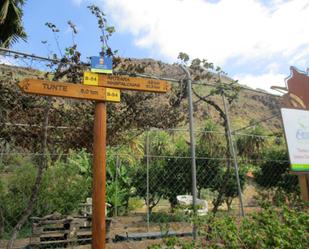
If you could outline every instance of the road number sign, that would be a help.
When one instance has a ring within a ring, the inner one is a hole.
[[[170,90],[170,87],[167,81],[148,78],[136,77],[131,77],[123,75],[114,75],[100,74],[89,72],[84,72],[84,84],[87,85],[109,87],[120,89],[133,90],[140,91],[153,92],[164,93]]]
[[[71,83],[58,82],[36,79],[23,79],[19,84],[20,89],[25,93],[29,93],[43,95],[59,97],[64,97],[80,99],[92,100],[103,101],[120,102],[120,92],[118,89],[114,89],[77,84]]]
[[[106,73],[111,74],[112,72],[112,68],[113,64],[112,57],[110,56],[92,56],[91,59],[91,71],[93,72],[102,73]]]

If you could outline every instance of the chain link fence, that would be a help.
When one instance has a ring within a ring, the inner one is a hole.
[[[15,244],[22,248],[30,244],[56,248],[82,244],[89,244],[91,240],[91,201],[93,121],[94,107],[93,102],[25,95],[18,88],[17,84],[22,78],[47,77],[43,71],[52,71],[54,64],[48,65],[50,61],[32,57],[6,53],[1,56],[0,75],[0,201],[0,248],[5,247],[14,228],[26,211],[30,212]],[[140,239],[141,234],[148,238],[170,234],[185,236],[191,235],[193,222],[191,161],[188,123],[184,121],[175,127],[167,128],[140,128],[111,132],[108,141],[106,173],[107,177],[107,212],[109,228],[109,246],[117,242],[128,239]],[[278,98],[265,93],[241,89],[238,100],[229,105],[233,144],[236,152],[245,215],[259,210],[259,201],[261,197],[271,200],[274,205],[283,201],[292,202],[299,197],[298,181],[296,176],[290,174],[288,157],[279,115],[280,102]],[[233,159],[231,155],[227,135],[219,115],[206,103],[196,99],[194,105],[196,147],[197,187],[198,198],[197,207],[197,216],[202,217],[213,212],[225,216],[238,216],[241,212]],[[209,86],[193,85],[194,90],[209,92]],[[112,122],[108,119],[108,133],[115,127],[115,117]],[[109,112],[117,112],[117,104],[108,104]],[[214,100],[222,107],[221,96],[214,96]],[[186,117],[187,109],[185,105],[183,111]],[[33,196],[37,187],[37,197]],[[268,116],[259,115],[260,111]],[[162,101],[159,96],[157,101]]]

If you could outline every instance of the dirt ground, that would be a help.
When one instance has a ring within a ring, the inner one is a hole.
[[[112,218],[112,221],[110,234],[110,238],[114,238],[116,234],[137,233],[143,233],[147,232],[147,225],[143,218],[146,212],[146,208],[147,207],[143,206],[138,209],[134,210],[140,214],[133,214],[129,216],[123,217]],[[110,242],[106,245],[108,249],[145,249],[149,246],[153,244],[159,244],[163,241],[159,239],[153,240],[132,241],[128,242],[118,242],[116,243]],[[258,208],[250,206],[255,204],[253,196],[257,194],[255,186],[251,184],[248,184],[245,189],[243,196],[245,206],[247,206],[245,209],[245,213],[249,213],[257,210]],[[193,230],[190,224],[182,222],[174,222],[169,224],[169,230],[181,232],[188,232]],[[166,212],[170,207],[168,201],[162,200],[154,209],[155,212]],[[22,248],[29,244],[29,239],[21,239],[16,241],[15,248]],[[235,198],[233,202],[233,210],[235,213],[239,213],[239,203],[238,198]],[[150,224],[149,231],[152,232],[156,232],[160,231],[160,226],[157,224]],[[5,249],[7,241],[0,241],[0,249]],[[92,247],[90,246],[85,246],[73,247],[80,249],[89,249]],[[227,208],[223,205],[220,209],[225,213]],[[211,211],[212,205],[211,201],[208,201],[209,205],[209,208]]]
[[[16,240],[16,241],[14,245],[14,249],[16,248],[17,249],[22,248],[29,244],[29,239],[20,239]],[[0,249],[6,249],[6,246],[8,241],[4,240],[0,240]]]
[[[137,233],[142,233],[147,232],[147,224],[143,219],[143,215],[130,215],[132,216],[120,217],[112,218],[112,221],[110,234],[110,238],[114,238],[116,234]],[[111,242],[107,243],[107,249],[145,249],[149,246],[153,244],[158,244],[162,242],[159,238],[154,240],[131,241],[125,242],[119,242],[115,243]],[[181,232],[191,232],[192,228],[189,223],[181,222],[174,222],[169,224],[169,230]],[[14,248],[23,248],[29,244],[29,239],[21,239],[16,241]],[[157,224],[150,224],[149,231],[154,232],[160,231],[160,226]],[[0,241],[0,249],[5,249],[7,241]],[[73,248],[84,249],[89,249],[92,247],[89,245],[85,246],[78,246]]]
[[[108,243],[106,246],[107,249],[147,249],[148,247],[149,246],[155,244],[161,244],[162,240],[144,240],[142,241],[137,241],[131,242],[133,241],[128,242],[114,243]],[[91,249],[91,246],[89,245],[85,246],[82,246],[74,247],[74,249]]]
[[[155,244],[161,244],[162,240],[145,240],[141,241],[133,241],[113,243],[107,243],[106,248],[109,249],[147,249],[148,247],[149,246]],[[14,249],[19,249],[24,247],[29,244],[29,239],[25,239],[21,240],[17,240],[15,244]],[[81,246],[75,246],[72,248],[77,249],[91,249],[91,245],[85,245]],[[6,247],[6,241],[2,241],[2,244],[0,241],[0,247],[1,249],[5,249]]]
[[[114,238],[116,234],[134,233],[147,232],[147,225],[142,216],[138,216],[134,216],[114,218],[112,224],[110,235],[111,238]],[[156,239],[154,240],[150,240],[134,241],[126,242],[108,243],[107,246],[108,249],[145,249],[149,246],[153,244],[159,244],[163,241],[160,239]],[[192,227],[189,223],[181,222],[173,222],[169,224],[169,230],[181,232],[188,232],[192,231]],[[161,227],[157,224],[150,224],[149,231],[154,232],[159,232]]]

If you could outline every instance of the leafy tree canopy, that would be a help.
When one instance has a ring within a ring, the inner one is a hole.
[[[2,0],[0,4],[0,47],[9,47],[20,39],[26,41],[27,35],[24,29],[22,22],[22,18],[23,14],[22,7],[26,0]]]

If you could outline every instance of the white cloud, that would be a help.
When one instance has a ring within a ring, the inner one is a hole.
[[[266,68],[270,73],[274,73],[278,72],[280,66],[279,63],[275,62],[270,63],[269,66],[268,64]]]
[[[0,55],[0,64],[2,64],[14,66],[14,65],[18,66],[18,63],[13,58],[4,56],[2,55]]]
[[[84,0],[72,0],[73,3],[78,6],[81,6],[82,2],[86,1]]]
[[[279,86],[284,87],[286,86],[285,81],[285,77],[286,79],[287,75],[279,73],[277,73],[267,72],[269,73],[261,74],[262,75],[244,74],[234,75],[233,77],[234,79],[238,79],[240,84],[246,85],[256,89],[256,88],[265,90],[273,93],[278,94],[279,93],[270,89],[271,86]]]
[[[291,60],[295,57],[308,57],[309,37],[308,33],[309,15],[309,5],[308,0],[295,0],[291,1],[275,0],[269,0],[266,5],[257,0],[223,0],[215,2],[203,0],[104,0],[105,6],[120,30],[132,33],[135,37],[135,42],[137,46],[148,48],[155,53],[159,53],[172,61],[176,59],[180,51],[187,52],[193,57],[203,57],[220,64],[225,64],[230,59],[240,58],[243,64],[252,59],[258,60],[267,59],[278,56],[285,60]]]

